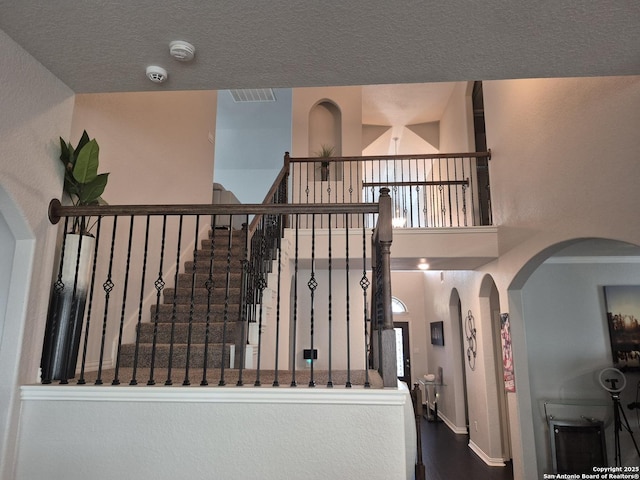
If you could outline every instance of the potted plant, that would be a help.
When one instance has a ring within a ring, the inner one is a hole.
[[[329,158],[333,156],[335,150],[333,146],[325,145],[323,144],[320,151],[316,152],[316,156],[323,158]],[[320,173],[321,181],[328,181],[329,179],[330,165],[329,161],[325,160],[325,161],[320,162]]]
[[[89,284],[95,244],[95,240],[90,231],[92,226],[88,217],[73,217],[70,230],[64,233],[62,250],[57,276],[52,290],[41,363],[43,383],[48,383],[52,380],[67,380],[74,377],[81,337],[85,305]],[[99,160],[99,147],[96,139],[90,139],[85,130],[76,147],[60,138],[60,160],[64,166],[64,184],[63,189],[74,206],[94,205],[104,203],[101,197],[107,183],[109,173],[98,174]]]

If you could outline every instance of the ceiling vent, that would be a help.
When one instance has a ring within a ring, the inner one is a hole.
[[[265,89],[236,89],[230,90],[231,95],[236,103],[245,102],[272,102],[276,101],[276,99],[273,90],[274,89],[269,88]]]

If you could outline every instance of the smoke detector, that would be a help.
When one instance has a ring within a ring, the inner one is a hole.
[[[157,66],[148,66],[146,69],[146,74],[149,79],[150,80],[155,83],[162,83],[166,81],[168,76],[167,72],[164,68]]]
[[[170,53],[172,57],[179,61],[184,62],[190,61],[194,58],[195,52],[195,47],[191,44],[185,41],[172,41],[170,44]]]

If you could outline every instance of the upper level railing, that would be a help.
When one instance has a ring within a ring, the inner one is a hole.
[[[487,163],[491,156],[491,151],[465,153],[321,158],[317,157],[295,158],[286,153],[284,162],[290,177],[289,203],[343,203],[376,202],[380,188],[388,188],[391,194],[394,227],[461,227],[483,225],[491,225],[492,221],[488,170]],[[368,225],[372,225],[371,219],[367,219]]]
[[[186,386],[195,381],[202,385],[246,384],[248,374],[253,385],[280,385],[285,375],[287,384],[298,385],[301,373],[310,386],[316,386],[318,370],[329,387],[342,381],[347,386],[359,383],[369,386],[368,365],[373,362],[382,374],[384,386],[396,386],[394,344],[376,352],[373,361],[370,346],[373,329],[386,329],[391,322],[368,313],[370,267],[382,272],[383,281],[390,285],[389,261],[379,256],[374,265],[371,259],[371,232],[364,227],[364,217],[370,217],[392,229],[389,193],[383,193],[379,203],[315,205],[271,204],[247,205],[155,205],[67,207],[53,200],[49,209],[52,222],[65,218],[60,256],[52,291],[41,364],[43,384],[77,378],[79,383],[173,384],[177,380]],[[74,218],[95,218],[93,237],[69,233]],[[245,228],[239,231],[228,228],[238,216]],[[320,231],[320,219],[329,219],[329,229]],[[303,233],[302,218],[311,224]],[[357,380],[352,377],[357,371],[365,376]],[[274,199],[283,193],[278,186]],[[390,287],[378,288],[390,294]],[[395,372],[385,377],[384,371]]]

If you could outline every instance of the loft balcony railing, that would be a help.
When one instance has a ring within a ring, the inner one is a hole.
[[[317,157],[295,158],[285,154],[284,163],[290,177],[289,203],[299,204],[376,202],[381,188],[388,188],[392,197],[393,227],[426,228],[479,226],[492,224],[488,162],[491,157],[491,151],[465,153],[322,158]],[[371,218],[365,217],[368,226],[373,226]]]
[[[59,259],[54,276],[41,365],[43,383],[180,385],[291,385],[373,385],[369,367],[377,368],[384,386],[396,386],[395,351],[390,302],[389,246],[391,242],[391,199],[384,189],[375,203],[286,204],[288,172],[284,169],[263,204],[249,205],[96,206],[82,207],[61,206],[57,200],[51,202],[49,217],[55,223],[64,218]],[[76,219],[93,226],[92,236],[74,235],[68,232]],[[244,228],[234,231],[239,217]],[[375,221],[373,232],[364,225]]]

